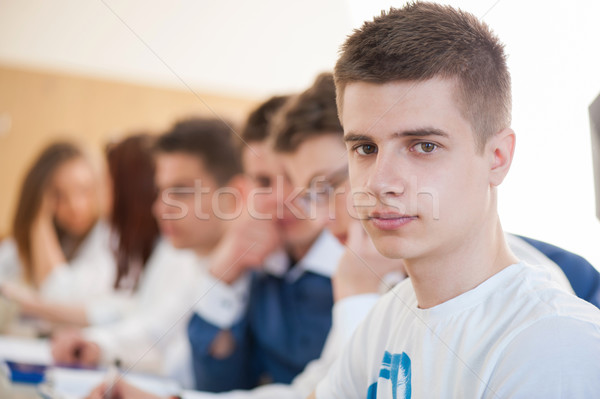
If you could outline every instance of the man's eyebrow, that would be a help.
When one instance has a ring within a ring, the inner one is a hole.
[[[374,140],[370,136],[361,134],[349,133],[343,137],[344,142],[349,142],[366,141],[370,141]]]
[[[438,136],[448,138],[449,134],[444,131],[440,129],[434,128],[423,128],[419,129],[411,130],[394,133],[393,136],[398,138],[403,137],[419,137],[434,136]]]
[[[397,132],[392,135],[393,138],[414,137],[418,137],[437,136],[442,137],[449,138],[449,134],[442,130],[437,128],[418,128],[420,129],[409,130],[405,131]],[[344,142],[372,141],[374,140],[372,137],[366,134],[349,133],[344,136]]]
[[[170,183],[161,187],[158,188],[160,189],[172,189],[187,188],[191,188],[195,186],[195,181],[175,181],[177,182]]]

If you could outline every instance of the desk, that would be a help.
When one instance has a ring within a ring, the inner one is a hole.
[[[0,361],[11,360],[24,363],[39,364],[48,366],[46,374],[51,386],[61,399],[79,399],[85,397],[91,390],[102,382],[106,374],[105,370],[95,370],[73,369],[53,366],[49,341],[44,339],[20,338],[0,335]],[[175,381],[160,377],[140,374],[129,373],[122,377],[131,384],[160,396],[177,395],[180,391],[180,387]],[[10,387],[2,386],[0,381],[0,398],[8,397],[12,399],[40,399],[37,386],[33,385],[14,384]]]

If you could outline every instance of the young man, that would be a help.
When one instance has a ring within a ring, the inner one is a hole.
[[[225,214],[235,212],[235,199],[228,195],[214,195],[223,187],[243,189],[239,155],[229,127],[221,121],[209,119],[191,119],[177,123],[166,133],[158,138],[155,145],[156,157],[155,183],[158,189],[158,195],[153,210],[163,236],[174,248],[190,250],[193,254],[183,255],[179,253],[161,261],[173,263],[173,273],[185,273],[191,266],[178,263],[190,258],[197,273],[189,277],[188,284],[164,297],[162,306],[136,315],[130,319],[104,328],[94,328],[86,330],[81,334],[69,334],[57,336],[53,343],[53,356],[58,363],[93,365],[100,363],[110,364],[118,358],[124,367],[181,376],[186,384],[191,377],[186,332],[191,307],[202,295],[203,271],[208,267],[209,257],[232,225],[226,218],[218,217],[216,209]]]
[[[342,253],[342,247],[329,232],[323,229],[324,220],[302,217],[298,210],[293,191],[282,172],[281,165],[266,143],[268,121],[273,110],[282,101],[275,99],[260,108],[251,116],[243,134],[242,157],[249,180],[248,218],[236,220],[232,232],[217,249],[211,260],[210,272],[206,284],[212,288],[198,305],[188,327],[188,332],[193,353],[197,390],[215,392],[252,388],[267,382],[288,383],[303,370],[307,363],[320,355],[331,324],[331,311],[333,300],[330,278]],[[280,249],[267,256],[249,258],[243,255],[254,248],[257,239]],[[308,129],[320,129],[319,122],[306,119],[304,127]],[[265,236],[266,228],[275,231],[275,236]]]
[[[600,313],[596,308],[561,289],[542,270],[519,263],[506,244],[496,208],[497,188],[510,169],[516,137],[510,126],[510,79],[502,46],[485,25],[471,15],[441,5],[418,3],[391,10],[367,24],[347,39],[335,70],[339,109],[349,156],[350,180],[362,221],[378,250],[386,256],[404,259],[409,277],[382,300],[357,331],[346,350],[316,391],[317,398],[450,397],[545,397],[588,398],[600,392]]]
[[[357,217],[351,204],[352,200],[351,190],[347,180],[347,161],[346,150],[342,139],[343,131],[341,126],[331,122],[329,129],[318,131],[304,131],[288,128],[296,122],[297,107],[292,106],[282,114],[273,138],[275,149],[283,159],[284,167],[295,187],[304,187],[304,193],[301,197],[304,201],[307,215],[311,214],[328,219],[328,227],[343,244],[347,241],[349,231],[356,231],[351,226]],[[600,305],[600,274],[583,258],[557,247],[539,241],[510,234],[506,234],[507,243],[514,254],[520,259],[530,264],[544,267],[562,284],[569,290],[573,290],[580,297],[597,306]],[[340,263],[333,280],[335,297],[342,298],[354,294],[376,292],[387,270],[380,268],[369,273],[348,272],[345,261]],[[338,116],[335,107],[335,88],[332,74],[321,74],[313,86],[299,97],[308,96],[316,90],[329,93],[330,103],[320,101],[319,109],[333,120]],[[365,244],[348,249],[359,251]]]

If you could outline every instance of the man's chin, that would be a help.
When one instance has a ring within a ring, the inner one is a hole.
[[[382,255],[387,258],[394,259],[402,259],[406,258],[406,252],[404,247],[401,243],[399,239],[395,237],[385,236],[374,236],[370,234],[374,245],[378,252]]]
[[[188,246],[184,239],[178,239],[177,237],[169,236],[167,238],[169,242],[174,248],[179,249],[185,249],[189,248],[189,244]]]

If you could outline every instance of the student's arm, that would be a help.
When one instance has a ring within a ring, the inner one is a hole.
[[[197,389],[202,391],[217,392],[238,389],[252,389],[257,383],[257,376],[251,363],[251,352],[252,344],[247,332],[248,323],[245,316],[228,329],[223,329],[210,323],[194,313],[188,327],[188,336],[190,340],[196,385]]]
[[[19,309],[22,314],[39,318],[52,322],[66,324],[79,327],[84,327],[89,324],[85,308],[80,305],[75,305],[63,303],[57,303],[47,302],[41,299],[38,294],[21,285],[9,282],[2,284],[1,288],[2,292],[5,296],[19,305]]]
[[[247,310],[251,288],[249,270],[261,267],[266,257],[278,247],[279,239],[275,227],[270,221],[259,221],[248,218],[238,220],[214,251],[206,277],[203,281],[199,299],[194,307],[194,313],[188,327],[188,333],[192,349],[197,389],[209,391],[221,391],[253,388],[257,382],[257,376],[251,364],[253,360],[251,338],[248,333]]]
[[[196,389],[213,392],[237,389],[248,389],[254,387],[256,383],[256,377],[251,373],[249,364],[251,347],[250,338],[248,334],[248,318],[247,311],[251,286],[250,275],[245,275],[230,285],[216,278],[210,274],[206,274],[201,283],[201,287],[198,291],[199,300],[194,307],[194,312],[187,327],[188,337],[191,345],[196,383]]]

